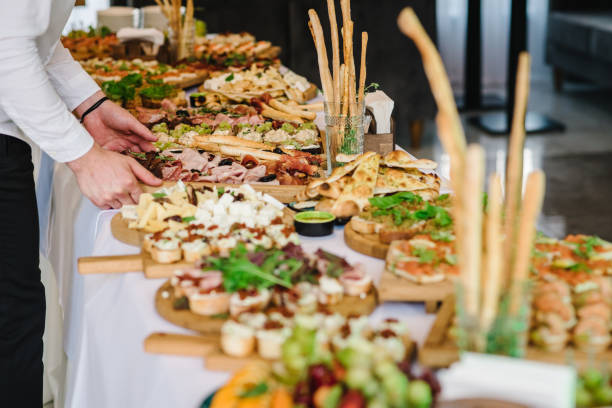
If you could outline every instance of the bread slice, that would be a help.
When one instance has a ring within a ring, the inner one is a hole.
[[[408,153],[402,150],[396,150],[391,152],[384,156],[381,163],[382,164],[389,167],[407,168],[430,169],[432,170],[437,168],[437,163],[434,161],[426,159],[416,159]]]
[[[216,143],[222,145],[242,147],[265,150],[269,150],[270,146],[265,144],[233,136],[211,135],[207,136],[199,136],[197,140],[204,142]]]
[[[415,235],[421,232],[425,228],[426,224],[424,221],[420,221],[409,226],[403,227],[398,227],[387,225],[384,226],[380,229],[379,236],[381,242],[389,244],[394,241],[399,240],[406,240],[411,238]]]
[[[200,315],[209,316],[227,313],[229,310],[229,306],[230,294],[226,292],[213,292],[202,294],[196,292],[188,297],[189,305],[190,309],[192,312]]]
[[[157,262],[164,264],[168,264],[180,261],[182,258],[182,252],[180,246],[175,249],[161,249],[154,245],[153,245],[150,252],[152,259]]]
[[[366,152],[359,156],[353,161],[345,164],[344,166],[338,167],[333,170],[331,175],[326,179],[315,180],[308,185],[308,189],[314,189],[326,182],[331,183],[347,175],[357,168],[361,163],[362,161],[367,159],[377,154],[378,153],[372,152]]]
[[[367,220],[359,216],[353,216],[350,222],[352,227],[354,231],[365,234],[378,234],[384,226],[384,224],[369,220]]]

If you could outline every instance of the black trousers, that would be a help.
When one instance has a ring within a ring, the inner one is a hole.
[[[42,336],[44,331],[45,311],[45,296],[39,268],[39,228],[30,148],[24,141],[8,136],[0,135],[0,401],[0,405],[8,407],[42,407],[42,384],[43,370],[42,355],[43,349]]]

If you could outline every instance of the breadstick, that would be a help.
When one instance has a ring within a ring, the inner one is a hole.
[[[302,105],[297,105],[296,108],[304,110],[313,111],[321,111],[325,108],[322,102],[316,102],[318,103],[314,103]]]
[[[419,50],[421,54],[425,71],[430,83],[431,90],[438,106],[439,111],[448,116],[449,124],[451,133],[458,152],[463,156],[466,146],[465,137],[461,123],[448,77],[443,65],[440,55],[418,19],[412,8],[407,7],[401,12],[398,18],[398,25],[400,29],[404,34],[412,39]]]
[[[349,113],[352,118],[357,115],[355,103],[356,103],[356,89],[355,85],[356,81],[355,76],[355,70],[353,56],[353,37],[354,23],[350,20],[347,27],[347,40],[348,54],[349,62],[347,66],[349,67],[349,81],[348,85],[349,99]]]
[[[348,66],[344,65],[345,68],[343,72],[343,83],[344,89],[343,87],[342,109],[342,116],[347,116],[348,114],[349,102],[349,93],[348,89],[349,85],[349,71]]]
[[[314,36],[316,49],[317,49],[319,69],[324,94],[325,102],[330,103],[334,101],[333,88],[329,67],[324,37],[319,18],[315,10],[310,9],[308,13],[312,24],[312,31]]]
[[[532,250],[536,232],[536,222],[542,207],[545,189],[545,175],[540,169],[530,174],[527,179],[525,194],[520,212],[520,217],[517,237],[516,252],[515,260],[513,264],[511,285],[512,289],[511,302],[511,313],[516,314],[519,310],[523,295],[522,291],[523,287],[528,278]]]
[[[364,99],[366,76],[366,55],[368,40],[368,32],[362,32],[361,49],[361,60],[360,69],[359,84],[358,101],[358,105],[360,106],[364,103]]]
[[[313,120],[317,117],[315,112],[306,111],[296,108],[298,107],[293,107],[284,104],[275,99],[271,99],[268,104],[273,108],[278,110],[295,116],[304,118],[309,120]]]
[[[525,119],[529,89],[530,55],[526,52],[522,52],[519,57],[516,81],[515,102],[512,127],[511,132],[506,169],[506,193],[505,218],[504,231],[508,245],[505,245],[504,258],[504,266],[506,267],[505,280],[510,279],[510,273],[513,261],[516,237],[517,215],[520,209],[520,201],[522,192],[523,164],[523,152],[525,136]]]
[[[335,5],[335,0],[327,0],[329,21],[330,21],[332,52],[332,65],[334,96],[334,103],[338,109],[341,100],[340,89],[340,61],[339,42],[339,38]]]
[[[482,204],[484,173],[484,149],[479,145],[470,145],[467,150],[466,160],[471,165],[466,167],[463,188],[464,211],[461,219],[456,221],[462,224],[464,244],[463,252],[464,258],[462,263],[461,278],[462,276],[466,312],[468,316],[477,317],[479,313],[480,297],[482,241]]]
[[[502,260],[503,252],[501,236],[502,191],[500,176],[496,172],[489,177],[489,187],[488,212],[486,222],[486,260],[483,271],[484,281],[483,295],[481,315],[481,329],[486,333],[489,329],[497,313],[499,296],[502,280]]]
[[[294,115],[284,112],[275,109],[264,103],[261,104],[262,108],[261,115],[275,120],[286,121],[300,124],[304,122],[299,116]]]

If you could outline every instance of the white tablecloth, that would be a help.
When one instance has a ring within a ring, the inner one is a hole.
[[[154,306],[154,293],[165,280],[147,280],[140,272],[111,275],[80,276],[74,267],[59,276],[61,298],[65,312],[64,346],[68,359],[68,369],[65,391],[65,407],[105,408],[110,407],[198,407],[204,397],[227,380],[229,374],[204,370],[203,359],[146,354],[143,349],[143,340],[154,331],[189,333],[163,319],[156,313]],[[138,248],[121,243],[113,238],[110,229],[110,220],[116,211],[100,211],[84,198],[76,215],[74,230],[74,265],[79,256],[129,254],[138,252]],[[406,320],[416,341],[422,341],[433,321],[434,315],[426,315],[422,304],[394,304],[381,305],[375,312],[374,319],[390,316],[400,317]],[[314,250],[321,247],[346,257],[351,262],[361,262],[376,278],[381,274],[383,262],[352,251],[344,244],[342,228],[337,227],[333,236],[324,238],[302,238],[305,249]]]

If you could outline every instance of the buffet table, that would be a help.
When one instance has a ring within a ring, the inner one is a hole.
[[[127,407],[136,406],[159,407],[198,407],[202,400],[229,378],[229,373],[206,371],[201,358],[146,354],[143,348],[143,340],[152,332],[190,333],[166,321],[157,314],[154,305],[154,294],[164,281],[146,279],[142,273],[135,273],[80,276],[76,270],[76,260],[83,256],[121,255],[137,253],[139,248],[124,244],[113,238],[109,223],[116,211],[101,211],[80,195],[70,171],[62,165],[57,165],[55,173],[55,226],[74,225],[73,231],[62,231],[64,250],[73,254],[71,265],[56,269],[60,288],[60,298],[64,311],[64,347],[68,360],[68,365],[65,388],[65,407]],[[349,262],[361,262],[377,281],[383,268],[383,261],[362,255],[348,248],[344,243],[342,227],[337,227],[332,236],[323,238],[300,238],[306,250],[313,251],[320,247],[346,257]],[[426,315],[423,304],[392,303],[379,306],[372,318],[377,319],[389,316],[401,317],[406,320],[416,341],[421,343],[434,320],[434,315]]]

